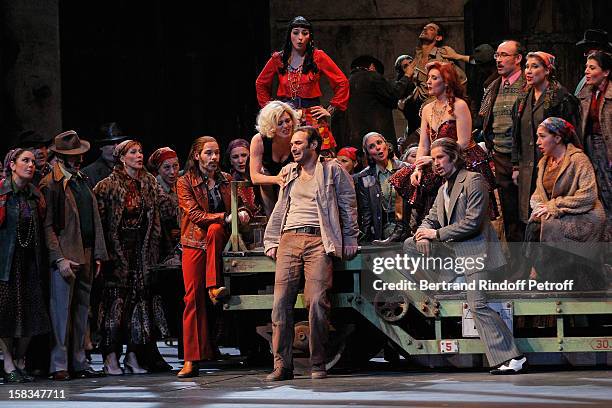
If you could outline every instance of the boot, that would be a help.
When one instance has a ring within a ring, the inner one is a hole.
[[[398,242],[404,242],[406,238],[408,238],[409,232],[408,234],[408,229],[403,222],[399,222],[395,224],[394,229],[389,237],[383,240],[374,240],[372,243],[375,245],[386,246],[391,245]]]

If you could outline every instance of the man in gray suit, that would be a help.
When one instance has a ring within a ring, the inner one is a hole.
[[[431,210],[418,229],[414,237],[406,241],[405,248],[408,252],[416,248],[420,253],[430,254],[432,241],[451,243],[455,258],[485,259],[483,263],[473,262],[473,267],[465,269],[466,283],[476,282],[476,290],[467,290],[467,301],[474,317],[475,325],[484,344],[486,355],[490,365],[498,367],[492,370],[490,374],[517,374],[526,371],[526,359],[516,347],[512,334],[499,315],[488,306],[485,293],[478,289],[478,281],[487,279],[486,271],[504,266],[505,262],[500,244],[489,220],[488,211],[488,200],[489,196],[486,182],[480,174],[463,169],[463,161],[460,147],[453,139],[441,138],[431,144],[431,153],[436,173],[446,180],[440,188]]]

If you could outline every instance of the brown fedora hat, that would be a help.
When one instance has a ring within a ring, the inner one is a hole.
[[[76,131],[71,130],[61,133],[54,138],[54,144],[48,149],[56,153],[66,155],[78,155],[83,154],[90,149],[90,143],[84,140],[80,140]]]

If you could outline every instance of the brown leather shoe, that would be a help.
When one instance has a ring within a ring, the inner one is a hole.
[[[324,364],[318,364],[312,366],[311,375],[311,379],[323,379],[327,377],[327,372]]]
[[[294,377],[293,371],[291,370],[280,367],[278,367],[274,369],[272,373],[271,373],[266,377],[264,381],[268,382],[272,382],[288,380],[292,380]]]
[[[217,304],[229,295],[229,291],[226,287],[222,286],[223,287],[215,288],[210,288],[208,291],[209,296],[213,304],[215,305]]]
[[[199,364],[196,362],[189,361],[185,361],[183,368],[181,369],[177,375],[178,378],[190,378],[199,376]]]
[[[55,381],[67,381],[71,380],[71,377],[68,371],[62,370],[51,373],[48,378]]]

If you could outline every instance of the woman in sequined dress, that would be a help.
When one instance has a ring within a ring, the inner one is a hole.
[[[43,259],[42,222],[45,212],[44,198],[36,187],[31,183],[35,170],[35,158],[32,152],[16,148],[7,155],[6,178],[0,181],[0,344],[3,354],[3,375],[5,383],[17,383],[34,381],[25,371],[25,354],[31,337],[49,331],[50,327],[48,314],[44,303],[41,285],[41,271],[48,271],[48,263]]]
[[[302,16],[297,16],[289,23],[283,50],[274,53],[261,72],[256,81],[256,89],[258,101],[262,109],[272,98],[272,89],[274,78],[277,77],[279,85],[276,94],[277,98],[291,105],[301,116],[301,124],[317,127],[323,139],[322,151],[334,149],[336,144],[329,126],[331,116],[337,108],[344,112],[348,106],[349,92],[349,83],[347,78],[329,56],[323,51],[315,47],[314,40],[314,34],[312,24]],[[322,75],[327,78],[334,94],[327,109],[322,107],[320,99],[321,95],[320,82]]]
[[[472,121],[469,107],[465,100],[464,88],[460,84],[455,70],[451,64],[434,61],[426,65],[428,76],[427,86],[430,95],[435,97],[434,101],[424,106],[422,110],[420,139],[415,163],[395,173],[389,180],[399,193],[412,204],[420,207],[420,218],[428,211],[443,180],[432,172],[432,159],[430,155],[430,146],[433,141],[440,138],[450,138],[457,141],[463,150],[468,170],[481,173],[488,183],[491,196],[490,205],[490,218],[495,219],[499,215],[494,195],[495,181],[492,162],[488,156],[472,138]]]
[[[154,177],[143,168],[142,146],[138,141],[126,140],[115,147],[116,165],[111,175],[98,183],[94,190],[97,198],[111,264],[104,268],[104,284],[103,301],[100,308],[99,323],[101,334],[101,346],[104,357],[104,370],[109,375],[119,375],[123,373],[118,362],[123,345],[127,343],[127,351],[124,361],[125,370],[129,373],[140,374],[148,372],[142,365],[142,356],[157,349],[153,346],[157,339],[168,337],[169,333],[163,310],[161,296],[152,294],[150,286],[149,266],[159,262],[160,246],[168,244],[162,239],[159,203],[161,189]]]

